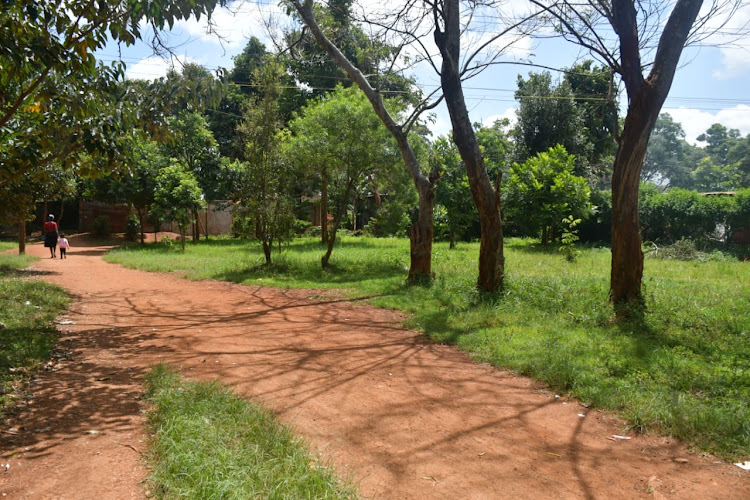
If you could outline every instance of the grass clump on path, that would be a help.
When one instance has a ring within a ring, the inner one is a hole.
[[[334,289],[352,297],[364,297],[377,306],[398,309],[411,314],[406,326],[423,331],[436,341],[456,344],[475,358],[539,379],[596,407],[618,411],[639,431],[657,431],[678,437],[697,448],[731,459],[750,459],[750,265],[746,262],[723,260],[703,262],[646,259],[643,287],[647,311],[641,320],[625,323],[612,322],[613,311],[608,299],[610,252],[608,248],[581,248],[581,255],[572,263],[555,249],[545,249],[528,240],[506,239],[506,284],[503,292],[484,296],[476,291],[478,244],[463,244],[451,251],[446,243],[436,243],[433,248],[434,282],[428,286],[409,286],[404,282],[409,260],[409,240],[344,237],[334,250],[331,270],[320,269],[320,256],[325,250],[316,239],[295,239],[282,254],[274,253],[274,266],[266,267],[258,244],[247,240],[211,240],[188,246],[185,253],[169,251],[159,245],[133,246],[110,253],[106,259],[137,268],[162,271],[179,270],[189,279],[216,279],[246,284],[294,288]]]
[[[266,410],[254,403],[243,400],[217,382],[191,382],[183,379],[166,365],[157,365],[147,376],[147,396],[154,406],[148,415],[153,434],[151,453],[152,474],[149,481],[158,498],[245,499],[304,499],[308,498],[323,499],[356,498],[355,488],[339,480],[330,468],[321,465],[318,459],[312,456],[304,442],[294,437],[290,429],[280,423]]]
[[[0,412],[12,404],[14,396],[13,386],[19,381],[29,376],[43,365],[51,356],[58,339],[56,330],[53,323],[54,318],[64,310],[68,303],[68,297],[61,288],[38,280],[25,279],[22,269],[35,259],[35,257],[0,254],[0,324],[0,393]],[[12,248],[18,244],[2,242],[0,246],[0,251]]]

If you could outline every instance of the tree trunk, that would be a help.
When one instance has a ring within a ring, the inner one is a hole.
[[[434,38],[442,56],[441,83],[453,129],[453,138],[467,171],[472,195],[479,214],[481,239],[477,285],[480,290],[492,292],[502,288],[504,276],[504,265],[502,223],[500,209],[500,176],[493,187],[486,170],[482,154],[471,123],[463,94],[459,69],[460,55],[460,13],[458,0],[446,0],[441,14],[444,20],[444,31],[436,24]]]
[[[337,232],[340,226],[340,224],[346,210],[348,198],[354,183],[354,179],[349,179],[345,192],[341,200],[335,216],[332,229],[328,237],[327,250],[323,257],[321,257],[321,264],[323,269],[327,268],[329,264],[329,260],[335,244]]]
[[[194,216],[193,225],[193,231],[192,238],[193,242],[198,242],[199,240],[199,224],[200,220],[199,216],[199,212],[196,208],[193,215]]]
[[[641,314],[643,302],[641,288],[643,269],[643,259],[638,212],[638,196],[640,175],[650,135],[669,91],[684,46],[702,5],[702,0],[677,0],[664,27],[649,75],[643,79],[638,34],[638,18],[635,4],[628,0],[612,1],[613,15],[611,21],[620,40],[621,74],[629,99],[628,109],[615,159],[612,180],[612,252],[610,294],[618,318],[624,318],[632,313]]]
[[[451,249],[455,249],[456,237],[456,232],[453,230],[451,230],[449,234],[450,243],[449,248]]]
[[[268,267],[272,264],[272,259],[271,254],[272,248],[270,244],[266,241],[264,240],[262,244],[262,247],[264,252],[265,262]]]
[[[22,217],[19,222],[19,255],[25,255],[26,239],[26,222],[25,217]]]
[[[184,253],[185,251],[186,242],[187,230],[188,229],[186,225],[178,225],[180,233],[181,247],[182,252]]]
[[[210,202],[207,202],[205,210],[205,240],[208,241],[209,237],[209,216]]]
[[[141,244],[145,243],[144,218],[145,220],[145,207],[144,209],[140,209],[136,207],[136,211],[138,216],[140,228],[140,236]]]
[[[322,173],[321,194],[320,210],[321,228],[321,240],[323,244],[328,243],[328,212],[329,208],[328,197],[328,188],[329,180],[327,167],[324,168]]]
[[[419,207],[416,219],[409,228],[410,246],[410,259],[411,263],[408,276],[408,281],[417,283],[430,280],[432,276],[431,267],[431,258],[434,230],[434,204],[435,192],[433,183],[417,183]]]
[[[642,99],[630,104],[615,160],[612,179],[612,239],[611,246],[612,256],[611,267],[610,300],[616,305],[618,318],[628,315],[628,309],[636,310],[643,305],[641,290],[643,270],[643,258],[638,209],[639,205],[638,201],[641,168],[645,157],[649,137],[659,112],[650,111]],[[622,307],[629,304],[634,307]]]

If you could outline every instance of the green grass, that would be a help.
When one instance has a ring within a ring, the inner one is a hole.
[[[26,378],[50,358],[57,341],[57,332],[53,324],[54,318],[67,307],[68,299],[62,288],[36,280],[25,279],[20,270],[36,259],[28,256],[6,255],[0,254],[0,321],[3,325],[0,330],[0,413],[11,405],[15,396],[11,386]],[[0,243],[0,252],[16,244]]]
[[[331,289],[355,297],[368,297],[373,305],[399,309],[411,314],[407,326],[425,331],[434,340],[458,345],[477,359],[543,380],[559,391],[565,391],[598,408],[617,410],[637,429],[673,435],[698,448],[729,459],[750,458],[750,265],[746,262],[730,261],[688,262],[646,259],[643,287],[648,311],[643,320],[616,324],[607,298],[610,257],[608,248],[588,248],[571,264],[557,250],[546,251],[528,241],[513,239],[506,241],[506,288],[499,294],[484,297],[475,290],[478,244],[463,244],[453,251],[440,242],[433,248],[433,268],[436,278],[431,286],[407,286],[404,282],[409,256],[407,239],[343,238],[333,253],[331,271],[320,270],[319,259],[325,249],[313,239],[295,240],[283,254],[274,254],[275,266],[266,269],[259,246],[249,241],[222,239],[188,246],[185,254],[153,245],[124,247],[107,255],[107,260],[153,271],[181,270],[188,279],[215,279],[255,285]]]
[[[356,498],[355,487],[340,482],[332,471],[310,453],[305,443],[294,437],[290,429],[279,423],[270,413],[254,403],[243,400],[218,383],[185,381],[166,365],[158,365],[147,375],[147,396],[154,405],[148,416],[153,433],[150,462],[153,467],[149,482],[157,498],[214,499],[295,499]]]

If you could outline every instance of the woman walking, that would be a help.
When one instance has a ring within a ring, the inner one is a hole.
[[[48,221],[44,223],[45,240],[44,246],[50,249],[51,258],[55,258],[55,253],[58,240],[58,226],[56,222],[54,222],[54,215],[49,214]]]

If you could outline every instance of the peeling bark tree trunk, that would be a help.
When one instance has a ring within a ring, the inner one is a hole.
[[[412,178],[419,196],[419,214],[409,231],[411,246],[411,259],[408,279],[412,282],[431,278],[431,255],[433,231],[434,190],[440,176],[433,172],[428,177],[422,173],[416,156],[408,140],[408,133],[391,116],[385,107],[380,93],[371,86],[366,78],[323,33],[315,19],[312,8],[313,4],[312,0],[304,0],[304,4],[297,0],[291,0],[291,3],[300,15],[318,43],[362,91],[366,95],[374,110],[396,141],[407,170]]]
[[[441,83],[453,128],[453,138],[466,168],[473,198],[479,214],[481,236],[477,285],[480,290],[490,292],[502,289],[504,277],[504,264],[502,222],[500,211],[501,200],[499,191],[500,183],[498,178],[494,187],[488,176],[480,148],[471,123],[463,94],[459,67],[460,53],[460,12],[458,0],[445,0],[441,14],[445,24],[443,32],[436,24],[434,35],[435,41],[442,57]]]
[[[702,5],[702,0],[678,0],[675,5],[664,27],[648,78],[643,78],[636,8],[632,0],[612,0],[612,25],[618,35],[620,43],[621,65],[618,71],[621,75],[628,95],[629,105],[614,164],[612,183],[612,251],[610,299],[615,306],[617,316],[621,318],[640,309],[643,304],[641,289],[643,270],[643,259],[638,212],[638,199],[640,176],[647,145],[657,118],[670,89],[682,51]]]

